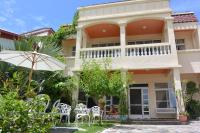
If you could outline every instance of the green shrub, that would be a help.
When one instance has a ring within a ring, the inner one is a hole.
[[[188,115],[192,118],[200,117],[200,102],[194,99],[193,96],[198,93],[199,93],[199,88],[197,88],[197,86],[195,82],[189,81],[186,86],[186,90],[185,103],[186,111],[190,114]]]
[[[25,133],[34,132],[38,132],[43,133],[48,132],[49,128],[51,128],[54,124],[52,119],[54,119],[54,117],[53,115],[49,113],[45,113],[39,110],[44,110],[44,104],[41,104],[43,98],[34,98],[32,102],[28,102],[21,100],[18,99],[18,96],[16,92],[9,92],[9,93],[0,97],[0,123],[2,130],[2,132],[27,132]]]
[[[2,131],[5,132],[15,132],[19,131],[23,132],[27,131],[29,118],[28,115],[28,107],[24,101],[20,100],[17,99],[18,96],[17,93],[13,92],[11,92],[6,95],[2,96],[0,99],[0,118],[1,116],[0,124],[2,127]]]
[[[195,100],[191,100],[189,101],[188,101],[186,105],[186,109],[192,119],[193,118],[200,117],[200,102]]]

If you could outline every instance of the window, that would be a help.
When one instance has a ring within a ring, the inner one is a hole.
[[[156,104],[157,108],[170,108],[170,104],[169,95],[168,83],[157,83],[155,84],[156,98]]]
[[[148,44],[157,43],[161,43],[161,40],[140,40],[136,41],[132,41],[128,42],[128,45],[132,45],[143,44]]]
[[[76,46],[73,46],[72,49],[72,56],[75,56],[76,52]]]
[[[106,99],[106,107],[105,105],[106,109],[106,114],[109,113],[111,113],[111,110],[116,110],[114,111],[118,112],[119,98],[115,96],[107,96]],[[115,109],[112,109],[113,108]]]
[[[185,46],[185,40],[183,39],[176,39],[176,49],[179,50],[185,50],[186,49]]]
[[[115,46],[120,46],[120,43],[102,43],[100,44],[92,44],[92,47],[102,47]]]
[[[86,105],[87,105],[88,108],[90,108],[94,106],[97,106],[95,102],[92,97],[88,96],[86,96],[86,94],[82,91],[80,89],[78,99],[78,103],[82,103]]]

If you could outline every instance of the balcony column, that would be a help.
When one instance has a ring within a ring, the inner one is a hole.
[[[120,26],[120,39],[121,53],[121,57],[125,57],[125,53],[126,41],[126,23],[121,23],[119,24]]]
[[[183,97],[182,87],[181,85],[180,72],[179,68],[174,68],[173,71],[173,75],[174,85],[176,96],[176,100],[177,114],[177,119],[179,118],[179,114],[180,112],[184,112],[185,110],[184,102]]]
[[[200,48],[200,25],[198,25],[197,28],[197,39],[198,41],[197,40],[199,50]]]
[[[177,52],[176,47],[175,37],[173,23],[174,18],[172,17],[168,17],[166,18],[165,19],[166,23],[165,27],[166,25],[167,34],[166,32],[168,39],[167,37],[169,44],[170,42],[171,48],[172,55],[173,53],[176,57],[177,56]]]
[[[81,45],[83,40],[82,33],[82,28],[81,27],[77,27],[77,32],[76,45],[76,49],[75,62],[75,68],[78,69],[79,68],[80,60],[80,53]]]
[[[72,106],[73,110],[78,103],[78,100],[79,96],[78,98],[79,94],[79,88],[80,74],[79,72],[73,72],[76,84],[75,82],[76,86],[76,87],[77,88],[73,89],[72,94],[72,100],[71,98],[72,102]]]

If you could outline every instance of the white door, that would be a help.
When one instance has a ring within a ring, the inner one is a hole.
[[[149,118],[149,100],[148,91],[148,87],[130,87],[129,92],[129,108],[130,106],[129,114],[131,119],[145,119]]]

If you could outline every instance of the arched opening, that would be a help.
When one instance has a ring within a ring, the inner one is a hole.
[[[142,19],[144,20],[139,20],[128,23],[126,29],[126,33],[128,45],[143,44],[156,43],[160,43],[164,41],[165,39],[163,32],[164,32],[164,26],[165,24],[163,20],[149,19]]]
[[[97,24],[90,26],[89,26],[84,29],[83,42],[83,47],[87,48],[90,47],[101,47],[114,46],[118,46],[120,45],[119,41],[120,43],[119,37],[120,39],[120,29],[118,25],[110,23],[100,23],[102,24]]]

